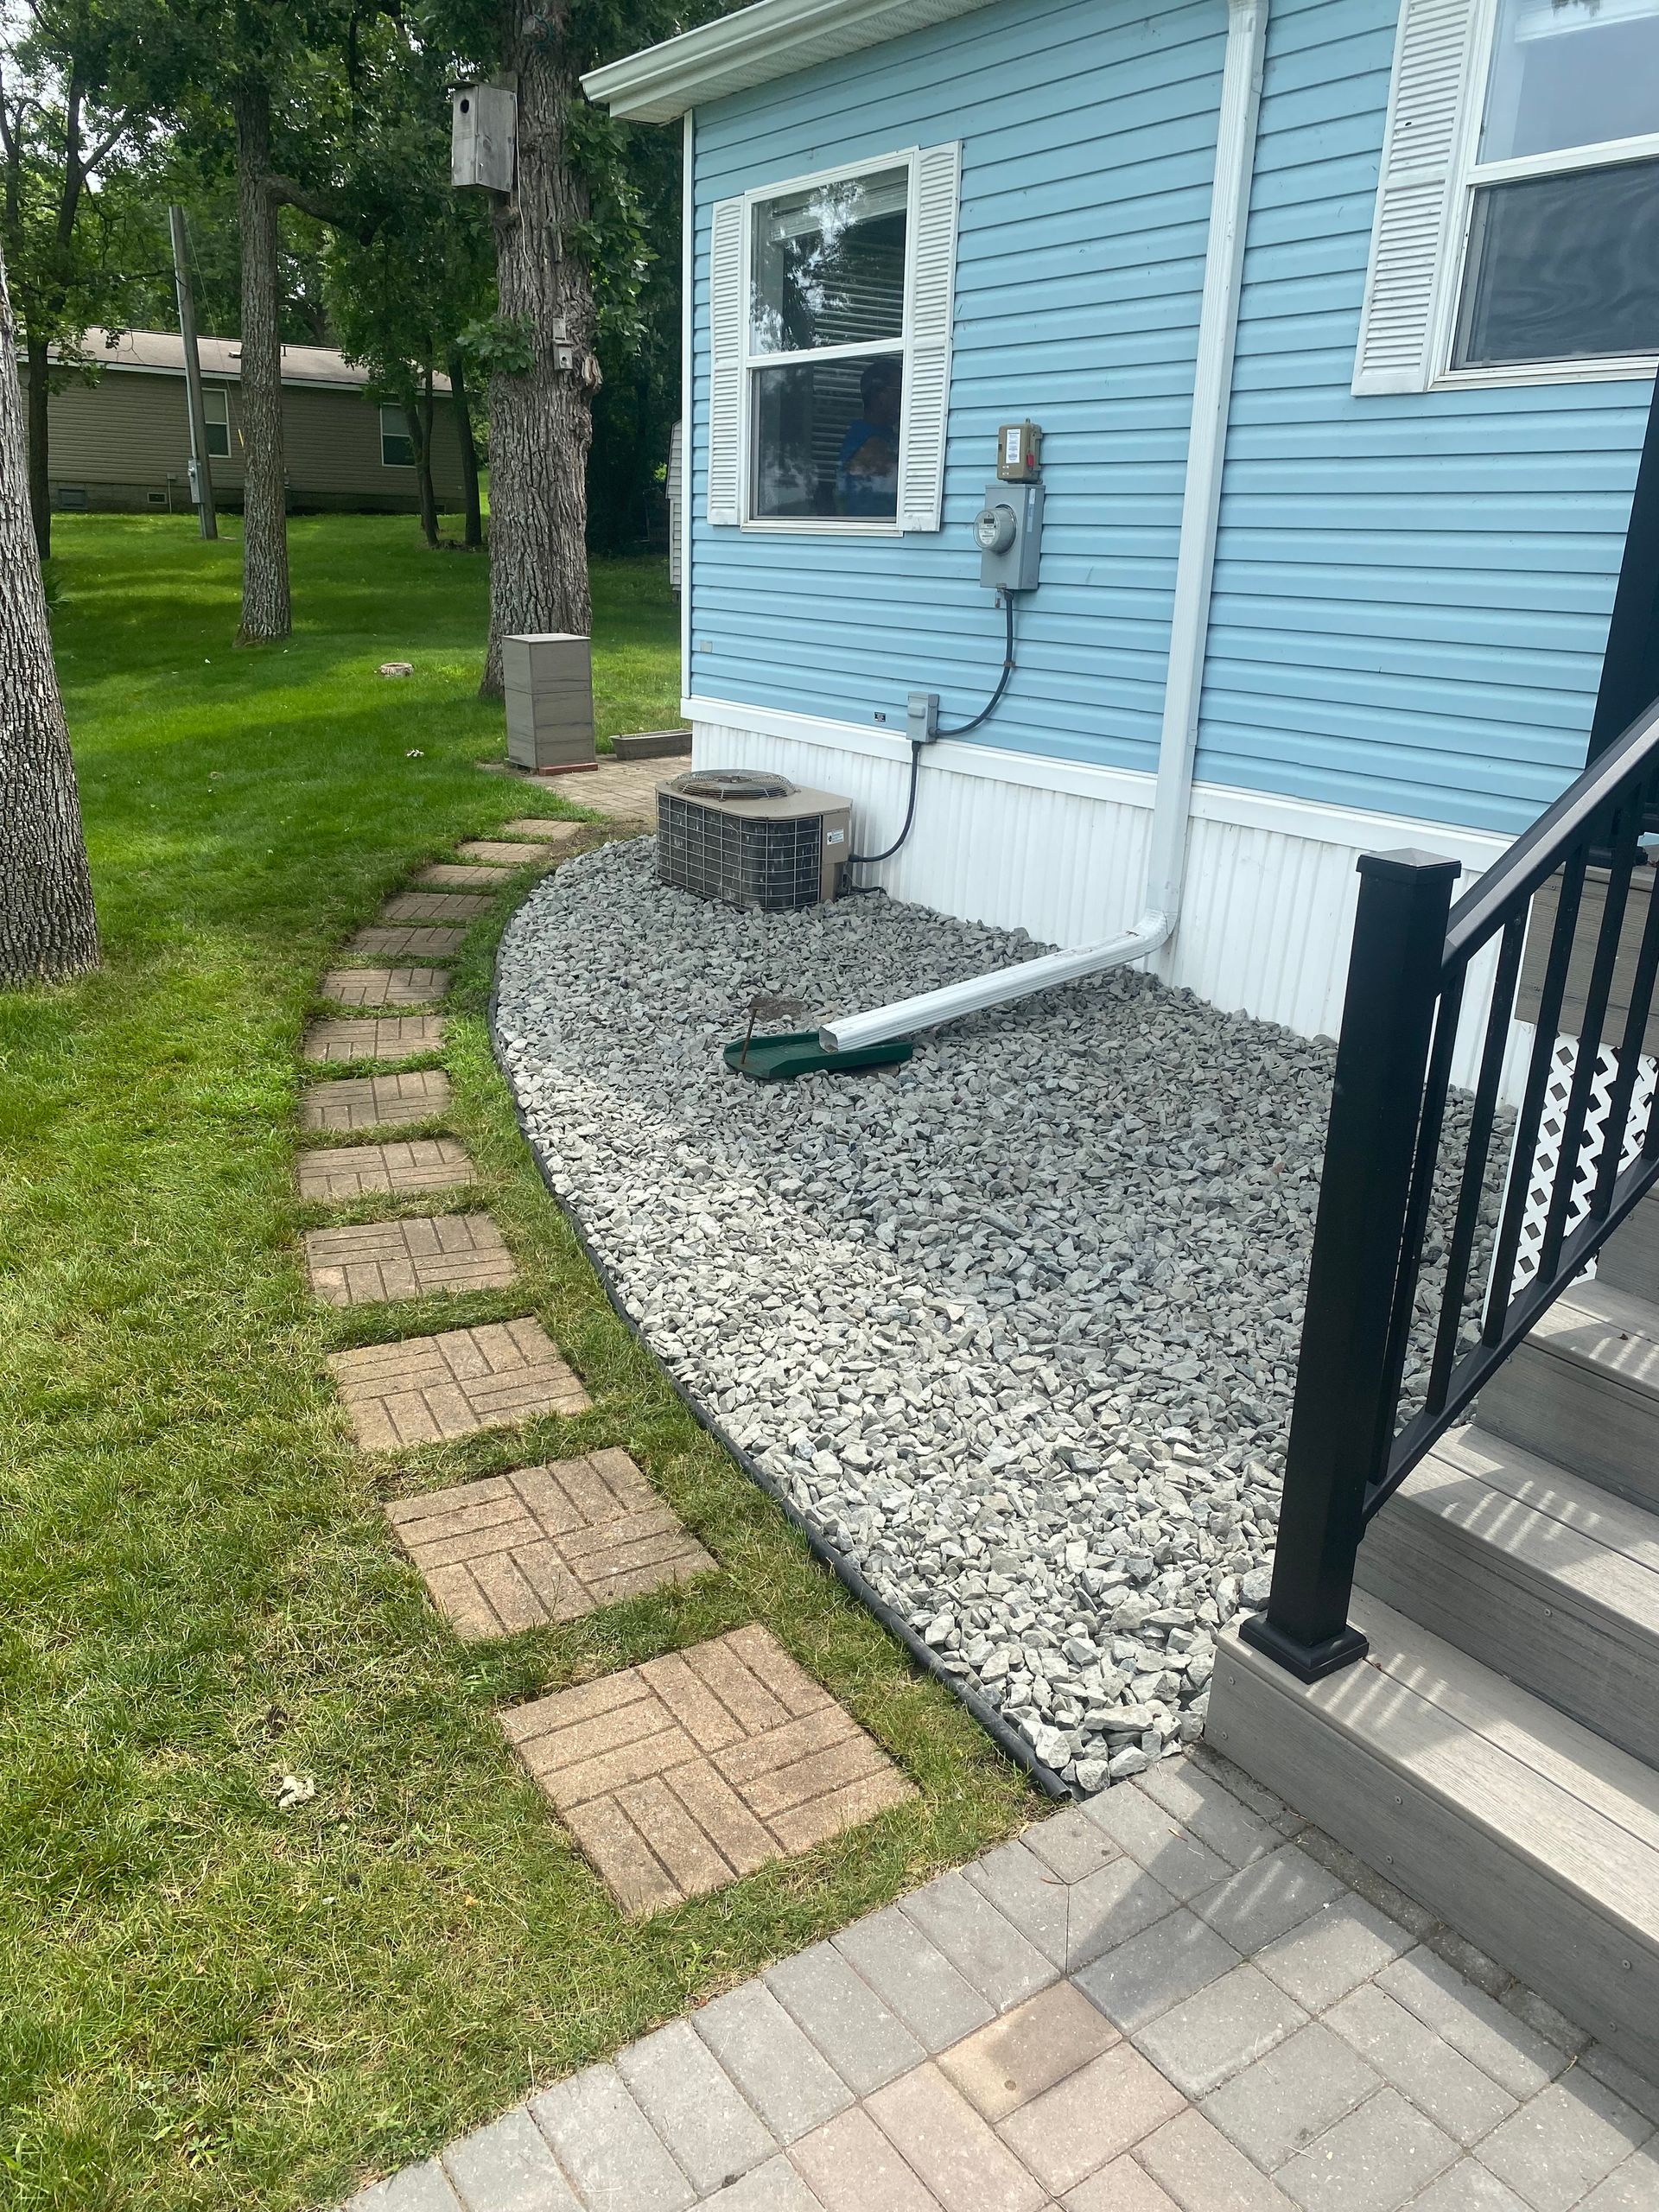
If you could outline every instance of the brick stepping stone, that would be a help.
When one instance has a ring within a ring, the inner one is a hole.
[[[348,1132],[396,1126],[436,1117],[448,1109],[452,1096],[449,1080],[441,1070],[419,1071],[316,1084],[307,1088],[301,1103],[301,1128],[307,1132]]]
[[[511,868],[471,864],[438,863],[419,869],[411,880],[416,885],[433,889],[465,892],[478,885],[497,885],[509,880],[514,871]]]
[[[505,837],[537,839],[563,843],[574,838],[585,825],[580,823],[542,817],[521,817],[502,824],[502,833]]]
[[[439,1016],[397,1016],[372,1020],[321,1020],[307,1030],[302,1044],[303,1057],[312,1063],[346,1063],[361,1060],[395,1060],[438,1050],[443,1042],[446,1024]]]
[[[626,1913],[637,1917],[710,1891],[779,1857],[794,1855],[915,1794],[911,1785],[868,1735],[759,1625],[509,1710],[501,1716],[505,1732]]]
[[[302,1199],[334,1201],[372,1196],[402,1195],[463,1186],[475,1179],[474,1164],[461,1145],[451,1138],[430,1138],[378,1145],[315,1150],[300,1154],[296,1178]],[[347,1088],[341,1084],[325,1086],[329,1090]]]
[[[386,1510],[404,1548],[423,1573],[432,1597],[462,1638],[474,1641],[582,1616],[602,1605],[714,1569],[714,1561],[652,1490],[634,1462],[621,1450],[607,1449],[586,1457],[533,1467],[388,1504]]]
[[[468,861],[491,863],[512,870],[536,863],[545,863],[550,856],[545,846],[539,842],[518,842],[488,839],[474,839],[461,842],[455,849]]]
[[[467,923],[488,911],[493,901],[486,893],[471,896],[427,890],[397,893],[386,899],[377,919],[383,925],[420,923]]]
[[[369,969],[328,970],[322,978],[320,995],[348,1007],[404,1006],[425,1005],[442,997],[448,988],[448,970],[427,967],[407,967],[385,969]]]
[[[457,927],[369,927],[359,931],[344,949],[348,955],[359,957],[439,957],[458,953],[464,941],[466,930]]]
[[[588,1409],[592,1401],[537,1321],[526,1318],[330,1355],[329,1363],[363,1449],[375,1451],[467,1435],[486,1428],[508,1427],[543,1414],[572,1414]]]
[[[406,1299],[437,1292],[456,1292],[507,1287],[518,1280],[515,1266],[497,1227],[486,1213],[476,1212],[318,1229],[307,1232],[304,1241],[308,1274],[313,1294],[328,1304],[346,1306]]]

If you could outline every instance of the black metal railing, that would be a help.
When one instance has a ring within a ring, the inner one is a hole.
[[[1659,1177],[1659,1108],[1633,1111],[1659,964],[1659,890],[1650,891],[1646,839],[1659,801],[1659,703],[1628,728],[1454,906],[1457,862],[1414,852],[1364,855],[1316,1224],[1271,1592],[1266,1610],[1243,1623],[1243,1636],[1307,1681],[1363,1656],[1366,1641],[1347,1621],[1357,1553],[1365,1526]],[[1524,981],[1534,1039],[1522,1071],[1514,1066],[1517,998]],[[1577,1037],[1569,1078],[1556,1054],[1562,1034]],[[1553,1166],[1538,1168],[1547,1116],[1555,1141]],[[1472,1093],[1452,1081],[1460,1065],[1474,1076]]]

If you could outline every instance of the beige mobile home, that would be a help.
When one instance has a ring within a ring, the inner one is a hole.
[[[74,380],[53,394],[48,406],[51,502],[57,510],[190,511],[189,447],[182,341],[175,333],[132,332],[114,336],[94,328],[83,339],[84,353],[99,365],[96,378]],[[289,502],[294,508],[414,512],[417,504],[414,454],[404,413],[367,395],[368,373],[326,347],[283,347],[285,456]],[[222,506],[239,505],[243,485],[238,340],[206,338],[200,342],[207,438],[215,498]],[[433,440],[433,474],[440,507],[458,507],[461,494],[459,442],[445,379],[440,379]]]

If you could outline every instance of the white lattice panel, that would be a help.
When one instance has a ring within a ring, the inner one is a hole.
[[[1557,1038],[1535,1152],[1531,1165],[1527,1200],[1511,1285],[1511,1297],[1535,1274],[1558,1166],[1570,1093],[1580,1050],[1575,1038]],[[1573,1175],[1573,1190],[1567,1213],[1567,1230],[1568,1235],[1585,1217],[1603,1147],[1611,1088],[1617,1071],[1617,1054],[1605,1045],[1600,1048]],[[1620,1172],[1632,1163],[1640,1153],[1654,1102],[1659,1064],[1644,1055],[1640,1059],[1624,1135]]]

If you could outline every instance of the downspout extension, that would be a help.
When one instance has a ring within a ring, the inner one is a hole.
[[[821,1027],[819,1041],[830,1051],[852,1051],[1003,1004],[1145,957],[1170,942],[1179,924],[1185,882],[1189,821],[1249,203],[1253,180],[1268,0],[1228,0],[1228,28],[1167,671],[1142,914],[1132,928],[1096,945],[1045,956]]]

